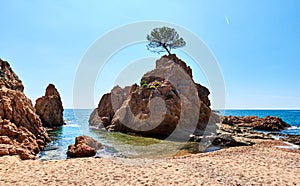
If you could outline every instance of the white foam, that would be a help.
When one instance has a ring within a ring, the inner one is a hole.
[[[64,125],[67,127],[71,127],[78,128],[80,126],[77,124],[68,124]]]
[[[299,147],[299,145],[297,145],[287,142],[283,142],[288,145],[286,146],[275,146],[279,148],[292,149],[298,149]]]
[[[290,127],[286,128],[289,130],[300,130],[300,126],[292,126]]]

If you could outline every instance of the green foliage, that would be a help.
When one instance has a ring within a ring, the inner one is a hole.
[[[149,85],[145,83],[145,84],[140,85],[143,87],[141,88],[147,88],[148,86]]]
[[[156,89],[156,86],[152,85],[148,88],[152,89]]]
[[[144,80],[141,80],[140,84],[142,87],[145,83],[146,84],[148,83]]]
[[[161,27],[161,28],[154,28],[150,35],[147,35],[147,40],[150,42],[146,45],[148,50],[152,52],[159,53],[166,51],[170,54],[171,49],[175,49],[178,48],[183,47],[187,44],[186,43],[183,38],[179,36],[179,35],[175,30],[174,28],[165,27]]]

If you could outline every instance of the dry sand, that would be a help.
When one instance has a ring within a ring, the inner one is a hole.
[[[208,153],[161,159],[160,160],[138,159],[102,158],[91,158],[73,159],[53,161],[44,161],[32,160],[22,161],[15,157],[4,157],[0,158],[0,185],[95,185],[300,185],[300,150],[288,150],[276,147],[274,145],[283,145],[279,142],[265,141],[257,144],[251,147],[236,147]]]

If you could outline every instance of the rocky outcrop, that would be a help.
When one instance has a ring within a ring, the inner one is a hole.
[[[75,144],[68,147],[67,156],[70,158],[89,157],[95,156],[97,151],[97,150],[102,149],[105,147],[100,143],[94,139],[88,136],[79,136],[75,138]]]
[[[208,89],[194,82],[192,78],[192,71],[190,67],[186,65],[183,61],[177,58],[176,55],[170,55],[164,56],[160,59],[156,61],[156,68],[144,75],[141,79],[140,85],[135,84],[124,88],[114,87],[110,93],[103,95],[97,107],[90,116],[89,122],[92,127],[97,128],[104,128],[110,131],[117,131],[127,133],[153,137],[164,138],[174,134],[173,138],[190,136],[196,130],[203,131],[208,123],[211,111],[210,106],[210,102],[208,98],[209,93]]]
[[[1,59],[0,60],[0,88],[4,88],[3,87],[13,90],[18,90],[23,92],[24,88],[24,87],[21,80],[19,78],[14,72],[11,68],[8,62]]]
[[[35,110],[31,102],[31,100],[26,97],[22,91],[24,90],[22,83],[16,75],[12,70],[7,62],[0,61],[1,72],[4,72],[4,74],[0,80],[1,87],[0,90],[0,155],[14,155],[18,154],[22,159],[34,159],[36,154],[44,148],[46,143],[50,141],[50,139],[37,114],[35,114]]]
[[[45,141],[42,139],[37,139],[37,137],[25,127],[17,127],[17,125],[13,123],[12,123],[8,120],[4,120],[0,119],[0,156],[7,155],[19,155],[21,159],[35,159],[35,155],[41,151],[45,146]]]
[[[255,139],[274,140],[274,138],[279,138],[280,140],[295,144],[296,145],[300,145],[300,136],[280,133],[280,130],[290,126],[290,125],[284,122],[281,118],[268,116],[264,118],[259,118],[255,116],[246,116],[242,117],[232,116],[223,116],[223,122],[218,124],[218,134],[216,138],[217,139],[219,135],[230,135],[232,138],[237,139],[238,142],[241,142],[240,140],[244,140],[242,142],[249,142],[249,140]],[[260,132],[255,129],[257,129],[268,131],[274,131],[272,132]]]
[[[129,93],[130,95],[130,99],[124,101],[122,105],[118,109],[112,119],[111,124],[108,129],[112,131],[117,131],[127,133],[132,133],[139,134],[145,136],[167,137],[173,132],[177,125],[178,121],[180,117],[181,109],[181,104],[180,99],[176,90],[167,80],[162,80],[158,83],[162,84],[154,88],[144,88],[138,87],[137,85],[133,85]],[[156,81],[158,82],[157,78],[153,78],[157,80],[147,82],[149,85],[149,87]]]
[[[281,118],[277,117],[267,116],[263,118],[259,118],[256,116],[245,116],[241,117],[233,116],[224,116],[223,121],[224,124],[226,124],[241,127],[247,127],[252,128],[257,130],[276,131],[282,130],[286,128],[291,126],[282,120]]]
[[[59,93],[53,84],[49,84],[47,88],[46,89],[45,96],[43,96],[37,99],[36,102],[35,106],[36,112],[40,117],[41,120],[44,127],[54,127],[61,126],[64,124],[63,117],[63,112],[64,110],[62,104],[61,98]]]
[[[235,139],[232,135],[228,134],[220,134],[218,135],[214,138],[213,139],[211,144],[214,146],[227,147],[243,146],[247,146],[255,144],[248,141],[244,142],[243,140],[243,142]]]
[[[190,66],[187,66],[187,64],[176,56],[175,54],[170,54],[172,55],[166,55],[162,56],[161,60],[162,59],[166,59],[174,62],[180,66],[190,77],[191,78],[193,78],[192,74],[192,70]]]
[[[287,141],[288,142],[296,145],[300,145],[300,136],[299,135],[295,135],[288,134],[284,135],[283,134],[284,138],[282,138],[283,141]]]
[[[244,138],[253,139],[273,139],[271,135],[270,134],[256,131],[252,128],[248,127],[237,126],[221,123],[223,124],[218,124],[218,133],[221,134],[229,134],[233,136]]]

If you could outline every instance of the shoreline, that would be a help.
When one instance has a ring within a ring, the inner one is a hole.
[[[258,142],[252,146],[233,147],[211,152],[153,160],[145,159],[100,158],[84,158],[61,160],[51,160],[47,161],[31,160],[27,160],[23,161],[14,156],[5,156],[0,158],[0,185],[7,185],[76,185],[165,185],[244,185],[258,184],[269,185],[296,185],[300,183],[300,149],[292,150],[275,147],[285,144],[277,140],[254,140]]]

